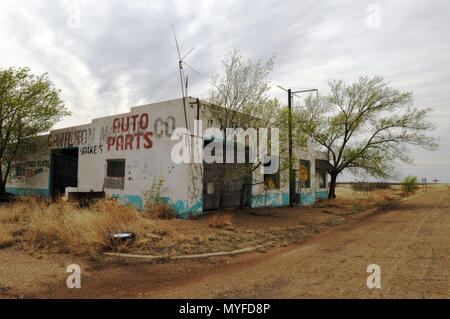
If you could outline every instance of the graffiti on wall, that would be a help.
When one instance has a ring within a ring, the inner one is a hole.
[[[38,160],[36,161],[30,161],[26,162],[26,166],[25,177],[30,178],[38,175],[42,173],[50,167],[50,163],[49,160]]]
[[[50,164],[50,160],[37,160],[33,161],[29,161],[21,163],[16,163],[17,166],[22,168],[21,169],[17,169],[11,177],[11,180],[18,182],[25,182],[30,181],[30,179],[43,173],[49,171]]]

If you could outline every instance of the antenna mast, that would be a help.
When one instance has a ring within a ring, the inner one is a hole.
[[[193,51],[195,47],[191,48],[182,58],[180,52],[179,45],[177,39],[174,25],[172,25],[173,32],[179,60],[178,62],[179,66],[180,79],[182,95],[183,99],[187,96],[188,82],[188,77],[184,75],[184,71],[183,64],[185,65],[198,75],[199,73],[188,64],[182,60],[186,57]]]

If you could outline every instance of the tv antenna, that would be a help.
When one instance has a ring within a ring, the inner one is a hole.
[[[178,63],[179,65],[180,80],[181,84],[182,95],[183,99],[187,96],[187,93],[189,80],[187,76],[185,76],[184,71],[183,65],[187,66],[189,68],[195,73],[198,75],[200,74],[192,67],[187,63],[183,60],[195,49],[195,46],[193,47],[182,57],[180,51],[175,30],[175,26],[173,24],[172,26],[173,32],[178,55],[179,59]]]
[[[184,75],[184,70],[183,65],[185,65],[198,75],[199,73],[183,60],[193,51],[195,47],[191,48],[182,58],[180,51],[177,39],[174,25],[172,25],[173,32],[179,60],[178,62],[179,66],[180,79],[182,92],[183,104],[184,113],[186,129],[189,130],[186,109],[186,101],[188,86],[188,77]],[[197,193],[196,189],[196,185],[193,179],[192,184],[194,194]],[[194,166],[190,164],[191,174],[194,174]],[[190,142],[190,138],[186,140]],[[191,135],[188,136],[191,137]]]

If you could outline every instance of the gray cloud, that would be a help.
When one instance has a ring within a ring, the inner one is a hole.
[[[58,127],[73,125],[89,122],[92,118],[127,111],[131,106],[179,97],[180,93],[176,53],[171,26],[175,24],[183,54],[195,45],[195,50],[187,57],[187,62],[199,71],[199,76],[187,70],[190,80],[189,95],[202,97],[206,95],[211,74],[220,70],[220,63],[225,53],[237,48],[247,57],[255,59],[266,59],[276,53],[277,57],[271,83],[295,88],[314,87],[326,93],[328,80],[339,77],[351,82],[361,75],[383,75],[395,88],[414,92],[417,106],[431,107],[435,110],[431,118],[439,124],[435,134],[441,138],[441,149],[433,153],[411,148],[416,165],[399,165],[402,175],[411,174],[450,182],[450,117],[448,81],[450,77],[449,2],[445,1],[329,1],[325,2],[309,1],[107,1],[19,1],[3,0],[0,5],[0,31],[1,67],[18,66],[30,66],[35,73],[49,72],[74,115],[60,123]],[[371,25],[373,3],[379,10],[380,18],[378,28]],[[283,100],[286,98],[283,91],[273,87],[270,94]]]

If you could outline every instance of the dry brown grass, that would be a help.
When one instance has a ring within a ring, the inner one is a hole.
[[[176,217],[176,215],[172,207],[171,207],[164,203],[158,203],[151,211],[152,215],[156,218],[163,219],[172,219]]]
[[[337,198],[333,200],[325,200],[318,202],[313,206],[317,207],[349,207],[355,204],[358,200],[359,199],[343,198],[337,197],[339,198]]]
[[[370,192],[366,197],[369,202],[375,202],[386,201],[391,199],[393,195],[393,192],[390,190],[384,190],[378,189],[380,190],[375,190]]]
[[[6,247],[11,245],[17,241],[17,235],[23,234],[23,225],[25,225],[28,216],[25,212],[26,206],[21,203],[19,204],[7,203],[0,206],[0,248]],[[34,205],[34,201],[30,204]]]
[[[80,209],[75,204],[68,202],[49,203],[44,201],[37,201],[33,199],[27,199],[22,202],[6,205],[0,208],[0,246],[9,245],[17,240],[22,242],[24,246],[32,250],[40,249],[84,255],[106,250],[117,249],[122,250],[127,247],[116,247],[111,240],[111,233],[130,231],[136,233],[136,240],[133,245],[143,247],[153,243],[153,234],[162,232],[167,235],[171,232],[169,223],[163,224],[131,206],[124,206],[117,202],[105,200],[99,202],[90,209]]]
[[[10,225],[6,225],[8,224],[4,225],[1,225],[0,228],[0,248],[8,247],[8,246],[12,245],[15,241],[13,234],[14,232],[14,228]]]
[[[398,206],[398,194],[390,188],[388,189],[375,189],[367,192],[355,191],[350,185],[339,185],[336,189],[336,199],[330,201],[326,200],[315,204],[315,207],[326,208],[342,208],[346,210],[351,214],[358,213],[370,208],[376,207],[382,211],[392,210]]]

